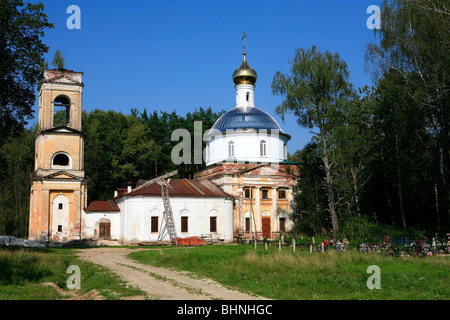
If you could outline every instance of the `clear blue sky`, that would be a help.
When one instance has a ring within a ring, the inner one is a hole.
[[[71,0],[44,0],[45,11],[55,28],[47,32],[43,41],[51,48],[45,59],[50,63],[56,50],[60,48],[66,60],[66,68],[84,72],[84,92],[83,109],[89,111],[96,109],[113,110],[129,115],[131,108],[175,112],[182,115],[201,107],[205,108],[212,107],[213,111],[230,110],[235,106],[235,91],[231,73],[240,65],[242,58],[242,33],[246,32],[247,61],[258,73],[255,95],[256,106],[270,113],[292,137],[287,149],[292,153],[301,148],[309,141],[311,136],[306,129],[300,128],[293,117],[288,117],[284,123],[274,113],[275,108],[281,101],[281,96],[272,96],[271,89],[272,78],[277,70],[287,74],[289,70],[288,60],[293,56],[295,48],[309,48],[314,44],[323,51],[337,52],[348,64],[354,86],[359,87],[372,84],[370,75],[364,72],[365,45],[373,39],[373,31],[367,28],[366,21],[370,15],[366,13],[368,5],[381,5],[381,0],[329,0],[323,1],[301,0]],[[68,5],[78,5],[81,10],[81,30],[69,30],[65,24],[70,15],[66,12]]]

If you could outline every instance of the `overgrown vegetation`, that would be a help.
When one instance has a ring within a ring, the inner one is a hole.
[[[374,41],[367,46],[367,66],[374,74],[374,87],[353,89],[348,79],[346,64],[340,60],[338,53],[323,52],[316,49],[298,49],[291,60],[289,73],[276,72],[272,85],[273,93],[282,95],[282,104],[275,109],[282,117],[289,112],[296,117],[298,124],[313,131],[313,140],[296,155],[302,164],[293,216],[296,232],[310,235],[331,233],[336,237],[346,237],[357,239],[399,235],[413,237],[425,234],[431,238],[437,231],[440,237],[445,237],[450,228],[450,105],[450,68],[448,54],[450,47],[450,12],[445,0],[384,0],[381,10],[381,29],[375,31]],[[350,95],[345,89],[352,88]]]

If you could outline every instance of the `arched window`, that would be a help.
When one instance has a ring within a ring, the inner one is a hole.
[[[53,126],[69,126],[70,124],[70,108],[71,104],[70,100],[67,96],[61,95],[57,97],[56,97],[54,101],[54,111]]]
[[[71,161],[68,155],[64,153],[59,153],[55,155],[54,156],[52,160],[52,169],[67,169],[71,167]]]
[[[234,157],[234,142],[232,141],[231,140],[228,144],[228,157]]]
[[[266,142],[265,140],[261,140],[260,143],[260,156],[265,157],[267,155],[266,150]]]

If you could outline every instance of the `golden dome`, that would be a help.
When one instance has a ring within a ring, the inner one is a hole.
[[[234,71],[233,76],[233,80],[236,85],[241,84],[255,84],[257,80],[257,74],[255,70],[248,65],[246,58],[246,53],[244,50],[243,56],[243,60],[240,66]]]

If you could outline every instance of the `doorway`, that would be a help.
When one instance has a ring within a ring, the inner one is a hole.
[[[262,217],[262,234],[263,238],[271,239],[271,218],[269,217]]]
[[[110,240],[111,238],[111,223],[109,220],[105,219],[106,220],[101,220],[99,223],[99,238],[105,239],[106,240]]]

